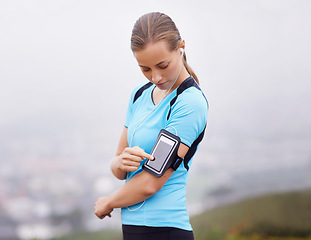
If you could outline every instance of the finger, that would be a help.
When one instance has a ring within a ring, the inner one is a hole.
[[[150,160],[154,160],[154,156],[151,155],[145,152],[144,153],[142,156],[144,159],[146,158]]]
[[[129,160],[122,160],[122,165],[127,166],[133,167],[137,167],[140,166],[140,162],[133,161]]]
[[[123,159],[133,161],[131,162],[135,162],[139,164],[140,164],[140,162],[145,158],[140,157],[142,156],[137,155],[137,153],[133,152],[132,154],[126,153],[128,154],[124,154]]]
[[[95,211],[95,215],[99,218],[101,219],[101,215],[100,215],[96,212]]]
[[[100,219],[102,219],[106,216],[103,214],[97,213],[96,216]]]
[[[146,159],[154,160],[154,157],[151,155],[147,153],[142,149],[137,146],[135,147],[133,147],[132,150],[134,151],[135,155],[136,155],[142,158],[143,159],[148,158]]]
[[[138,167],[132,166],[123,166],[120,168],[122,171],[129,172],[135,171],[139,168]]]

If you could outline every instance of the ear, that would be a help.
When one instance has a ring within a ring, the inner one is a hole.
[[[185,40],[181,40],[179,43],[179,48],[182,48],[184,52],[185,50]]]

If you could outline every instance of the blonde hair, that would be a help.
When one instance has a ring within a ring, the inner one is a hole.
[[[133,52],[143,50],[148,43],[155,42],[162,40],[166,41],[169,46],[171,51],[177,50],[179,48],[179,44],[181,40],[181,37],[179,31],[174,23],[171,18],[163,13],[157,12],[152,12],[144,15],[139,18],[134,25],[132,32],[131,41],[131,48]],[[199,83],[198,79],[196,75],[188,64],[185,52],[183,55],[183,63],[186,69],[191,76],[195,79],[197,83]]]

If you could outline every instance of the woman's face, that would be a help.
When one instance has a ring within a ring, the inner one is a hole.
[[[155,84],[158,88],[162,90],[166,90],[170,88],[174,83],[180,72],[183,66],[181,56],[181,52],[178,48],[178,50],[171,51],[168,46],[167,42],[163,41],[154,42],[150,43],[142,50],[134,52],[134,55],[140,67],[142,72],[148,80]],[[176,84],[177,84],[179,79],[177,79]]]

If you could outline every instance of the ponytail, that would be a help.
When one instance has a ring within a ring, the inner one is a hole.
[[[184,52],[183,57],[183,63],[188,73],[194,78],[197,83],[198,85],[199,83],[199,82],[198,78],[192,69],[188,64],[187,61],[186,55]]]

